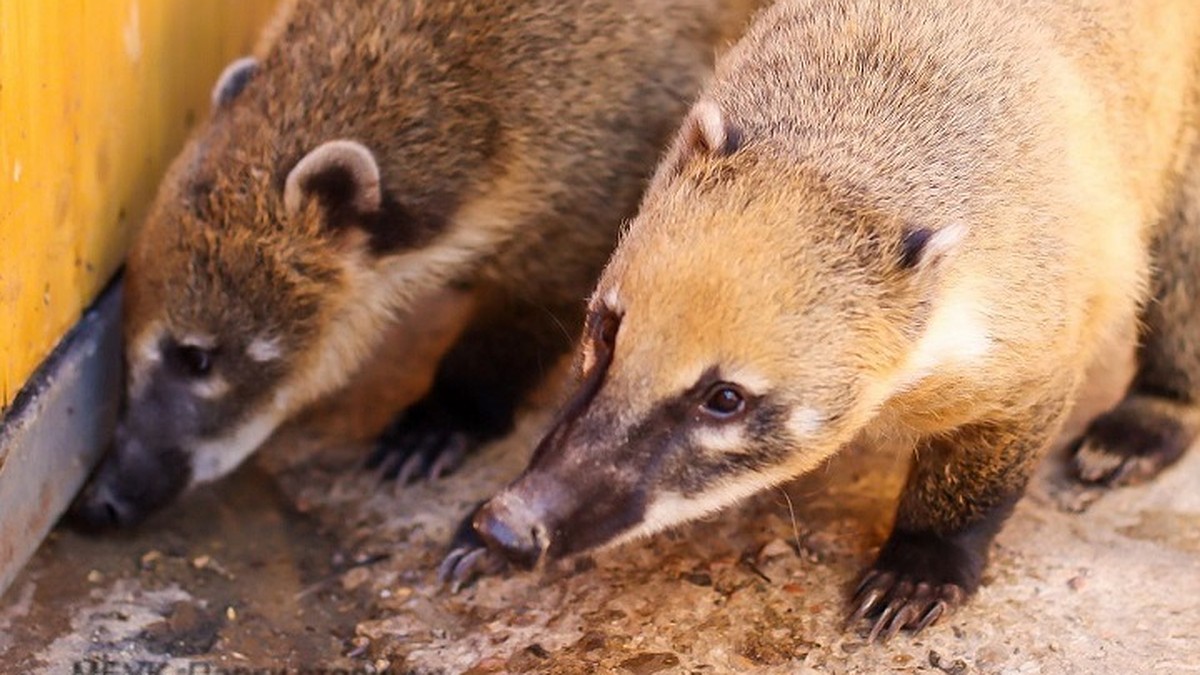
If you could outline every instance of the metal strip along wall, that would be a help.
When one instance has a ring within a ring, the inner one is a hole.
[[[78,487],[104,441],[119,378],[118,294],[97,298],[117,270],[134,227],[139,222],[165,168],[191,129],[208,113],[210,88],[224,64],[251,51],[263,26],[274,10],[275,0],[72,0],[5,0],[0,3],[0,418],[0,592],[35,548]],[[68,339],[62,340],[92,303],[94,307]]]

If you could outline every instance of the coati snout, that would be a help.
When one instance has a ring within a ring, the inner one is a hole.
[[[662,223],[653,203],[634,224],[595,292],[578,357],[578,388],[536,450],[524,474],[480,509],[474,517],[475,530],[488,546],[517,563],[530,564],[628,540],[712,512],[815,466],[845,443],[871,409],[873,394],[859,362],[864,353],[874,352],[880,369],[898,365],[915,338],[940,261],[962,236],[959,227],[928,232],[882,218],[855,223],[845,214],[804,206],[778,208],[767,194],[758,200],[733,199],[722,187],[703,197],[692,196],[714,207],[709,214],[699,207],[684,224]],[[808,252],[781,246],[755,247],[753,264],[729,266],[726,256],[737,246],[740,233],[723,226],[724,200],[737,201],[746,220],[761,223],[818,222],[829,238]],[[833,328],[822,319],[845,300],[819,283],[791,290],[787,305],[764,303],[759,299],[777,294],[774,270],[792,260],[816,276],[849,275],[844,292],[873,307]],[[686,238],[690,248],[686,255],[664,256],[659,247]],[[877,255],[859,256],[853,250],[867,240],[878,242]],[[842,374],[839,378],[818,376],[823,371]],[[797,335],[804,335],[804,349],[797,349]],[[878,319],[885,314],[896,330]],[[798,376],[780,369],[787,363]]]
[[[310,236],[286,242],[214,234],[230,225],[214,219],[212,208],[160,201],[142,242],[169,235],[190,240],[193,245],[166,249],[136,243],[126,275],[126,392],[120,426],[112,448],[82,496],[76,515],[92,524],[130,525],[167,503],[187,486],[217,479],[236,467],[294,412],[350,373],[339,373],[318,386],[311,384],[312,371],[333,370],[326,362],[367,351],[353,329],[380,321],[354,301],[362,298],[362,283],[373,275],[364,222],[382,209],[377,166],[370,151],[354,141],[334,140],[320,145],[294,165],[281,191],[261,184],[268,216]],[[165,226],[175,231],[171,234],[152,231]]]

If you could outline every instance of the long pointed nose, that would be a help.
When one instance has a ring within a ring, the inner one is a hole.
[[[129,501],[116,492],[112,484],[90,481],[76,498],[67,514],[67,522],[78,530],[99,531],[132,526],[142,520],[143,514]]]
[[[511,493],[506,493],[488,502],[475,514],[473,527],[491,550],[499,552],[515,564],[526,567],[533,567],[542,559],[550,545],[544,514],[532,508],[523,500],[511,499]]]
[[[190,471],[186,456],[177,448],[152,448],[119,428],[113,445],[72,505],[67,515],[67,523],[86,532],[135,525],[167,504],[183,490],[187,483]]]

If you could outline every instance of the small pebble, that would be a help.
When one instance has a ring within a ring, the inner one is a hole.
[[[1086,570],[1081,570],[1081,572],[1077,575],[1068,580],[1068,586],[1073,591],[1080,591],[1086,586],[1088,574]]]
[[[370,644],[370,640],[364,636],[356,636],[351,641],[352,648],[346,655],[347,658],[358,658],[364,656],[369,648]]]
[[[95,584],[101,582],[103,579],[103,574],[99,571],[94,569],[89,571],[86,578],[88,582]]]
[[[237,614],[236,609],[232,606],[228,606],[226,610],[226,616],[229,621],[237,621]]]
[[[193,559],[192,562],[193,567],[197,569],[205,569],[210,564],[211,560],[211,556],[207,555],[202,555]]]
[[[345,573],[342,578],[342,585],[345,590],[354,590],[370,580],[371,576],[371,571],[364,567],[356,567]]]
[[[143,569],[149,569],[153,568],[156,562],[162,558],[162,553],[157,550],[150,550],[141,556],[140,560],[140,564]]]
[[[782,538],[777,538],[764,545],[760,550],[757,557],[760,562],[783,556],[794,555],[794,550]]]

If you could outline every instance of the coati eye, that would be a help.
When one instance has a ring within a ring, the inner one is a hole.
[[[214,358],[214,350],[206,349],[192,345],[183,345],[173,344],[168,347],[166,356],[172,367],[181,374],[188,377],[199,378],[206,376],[211,372]]]
[[[702,406],[702,410],[711,417],[724,421],[740,416],[746,410],[746,397],[742,390],[735,385],[727,383],[718,383],[710,389],[706,399]]]

